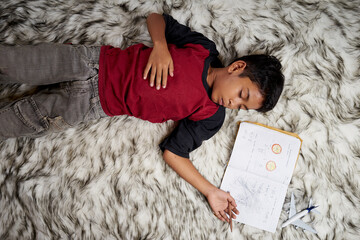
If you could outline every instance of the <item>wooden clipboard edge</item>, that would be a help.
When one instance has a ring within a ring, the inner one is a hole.
[[[238,123],[240,127],[241,122],[245,122],[257,125],[268,128],[272,130],[273,130],[289,135],[294,137],[300,140],[301,144],[300,147],[300,149],[303,141],[296,133],[290,132],[283,130],[273,127],[260,123],[256,122],[248,121],[239,121]]]

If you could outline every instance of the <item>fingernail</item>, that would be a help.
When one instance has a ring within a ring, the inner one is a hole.
[[[160,86],[157,86],[156,89],[159,90],[160,88]]]
[[[163,88],[166,88],[166,85],[163,85]]]
[[[155,85],[151,83],[150,82],[150,86],[153,87]]]

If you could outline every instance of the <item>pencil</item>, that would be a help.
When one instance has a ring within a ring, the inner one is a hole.
[[[228,205],[228,209],[229,215],[230,221],[229,219],[230,229],[232,233],[232,216],[231,205],[229,201]]]

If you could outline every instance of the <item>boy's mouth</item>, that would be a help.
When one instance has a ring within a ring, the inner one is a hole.
[[[222,98],[220,98],[219,103],[219,105],[224,106],[224,103]]]

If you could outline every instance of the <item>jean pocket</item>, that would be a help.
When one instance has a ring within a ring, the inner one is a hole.
[[[6,107],[2,108],[0,112],[0,135],[10,139],[10,137],[33,136],[41,135],[46,131],[48,127],[48,123],[44,120],[35,102],[30,98],[26,98],[18,101],[14,103],[10,104]]]
[[[42,118],[42,116],[38,107],[35,101],[30,97],[31,98],[27,98],[20,100],[14,104],[14,110],[15,114],[23,123],[26,126],[33,130],[35,134],[41,133],[42,132],[48,128],[47,124]]]

